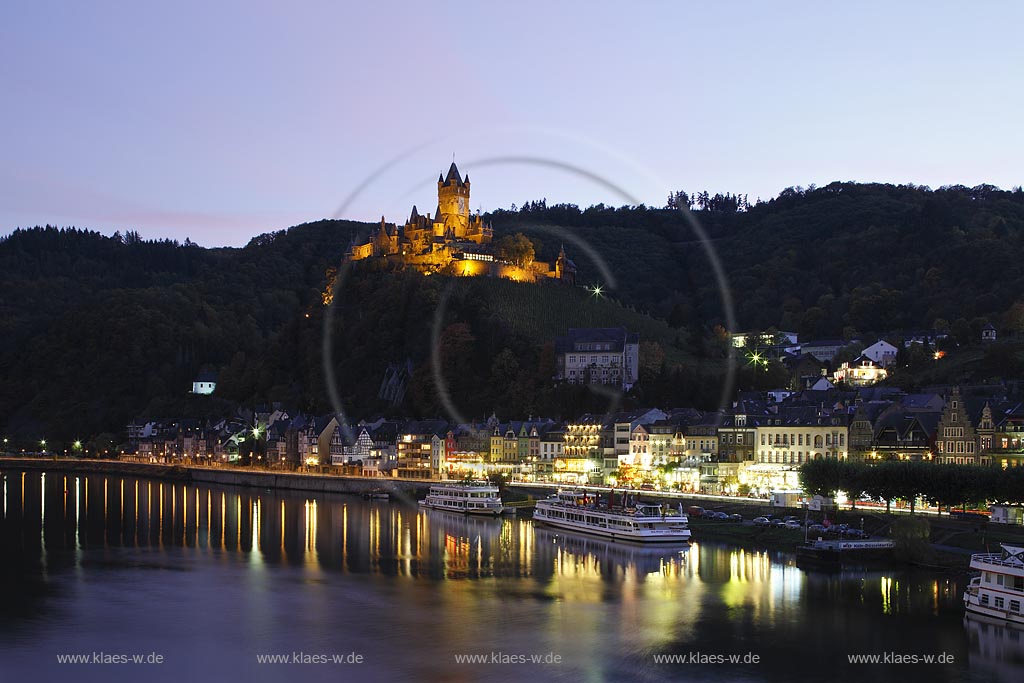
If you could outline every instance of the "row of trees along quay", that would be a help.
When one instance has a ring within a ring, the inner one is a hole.
[[[890,511],[892,501],[899,500],[909,503],[911,512],[915,511],[916,500],[922,499],[937,507],[941,514],[944,506],[949,513],[956,506],[977,508],[987,503],[1024,504],[1024,467],[1002,468],[998,466],[939,464],[916,461],[884,461],[876,464],[823,458],[810,461],[801,466],[799,474],[802,487],[808,494],[834,498],[838,490],[845,492],[854,504],[865,495],[875,501],[886,503],[886,512]]]

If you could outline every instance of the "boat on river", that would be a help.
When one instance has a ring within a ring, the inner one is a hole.
[[[614,493],[610,493],[607,501],[593,493],[577,491],[561,491],[537,502],[533,517],[534,522],[552,527],[590,534],[617,541],[626,541],[642,543],[688,543],[691,535],[686,514],[661,503],[637,501],[623,494],[618,505],[614,504]]]
[[[452,483],[432,485],[426,498],[418,502],[420,506],[434,509],[473,515],[497,516],[503,513],[504,507],[501,501],[499,490],[496,486],[488,484],[479,484]]]
[[[970,568],[981,572],[977,577],[972,578],[964,593],[963,599],[968,618],[977,615],[1011,624],[1024,625],[1024,551],[1024,547],[1005,544],[1001,544],[1002,552],[975,554],[971,556]]]

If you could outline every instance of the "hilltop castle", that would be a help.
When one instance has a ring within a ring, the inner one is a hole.
[[[384,216],[372,229],[366,241],[362,243],[351,242],[345,256],[350,261],[377,259],[399,266],[415,268],[427,274],[436,273],[460,276],[476,276],[485,275],[534,282],[547,277],[571,284],[575,283],[576,266],[565,254],[563,248],[553,264],[537,261],[514,263],[502,258],[500,251],[492,244],[493,231],[489,222],[485,223],[479,212],[470,215],[470,180],[468,174],[463,179],[453,161],[446,176],[439,175],[437,183],[437,205],[432,218],[420,214],[415,204],[408,219],[402,227],[386,222]]]

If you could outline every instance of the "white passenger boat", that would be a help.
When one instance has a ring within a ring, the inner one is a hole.
[[[619,505],[612,504],[613,493],[606,502],[593,493],[570,491],[560,491],[548,498],[537,502],[533,520],[541,524],[595,535],[614,540],[637,542],[683,543],[691,540],[687,517],[680,509],[676,510],[662,504],[619,499]]]
[[[477,515],[485,515],[496,516],[502,514],[503,508],[498,487],[488,484],[474,484],[453,483],[449,484],[439,484],[431,486],[428,494],[424,500],[419,501],[420,506],[441,510]]]
[[[979,576],[972,578],[963,596],[965,606],[969,618],[972,614],[980,615],[1013,624],[1024,625],[1024,551],[1024,547],[1001,544],[1002,553],[973,554],[971,558],[970,567],[981,572]]]

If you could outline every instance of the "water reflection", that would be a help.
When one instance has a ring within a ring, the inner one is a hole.
[[[679,549],[630,548],[569,534],[552,534],[513,519],[483,519],[409,506],[364,501],[344,496],[318,498],[268,491],[234,490],[208,486],[94,475],[84,476],[28,472],[3,474],[2,542],[6,557],[20,559],[23,567],[45,573],[97,561],[82,554],[87,548],[185,548],[203,551],[253,553],[261,563],[313,566],[333,571],[451,580],[508,577],[586,576],[624,579],[655,571],[681,576],[684,561]]]
[[[1024,631],[1017,627],[1008,626],[981,616],[971,614],[963,620],[968,633],[970,660],[971,665],[992,675],[993,679],[1002,681],[1019,680],[1024,667]]]
[[[254,643],[283,650],[319,644],[330,649],[343,637],[347,647],[375,656],[379,667],[365,680],[478,680],[485,675],[449,665],[452,651],[557,651],[571,664],[559,675],[590,680],[677,680],[680,669],[654,664],[654,655],[693,652],[757,652],[761,665],[702,669],[699,677],[711,680],[786,680],[830,670],[841,679],[872,674],[845,661],[846,653],[894,651],[955,654],[957,665],[928,673],[937,680],[984,680],[1024,671],[1013,637],[964,625],[960,598],[966,578],[905,571],[802,571],[791,555],[697,541],[690,547],[643,547],[541,528],[515,518],[485,519],[345,496],[308,495],[106,476],[4,471],[0,517],[0,572],[0,663],[18,643],[93,646],[91,630],[99,624],[119,639],[136,638],[144,648],[167,624],[166,612],[203,614],[203,620],[175,626],[161,641],[193,650],[215,645],[231,662],[250,661]],[[404,645],[398,656],[390,644],[398,637]],[[21,673],[36,665],[25,657]],[[978,662],[995,662],[995,673]]]

